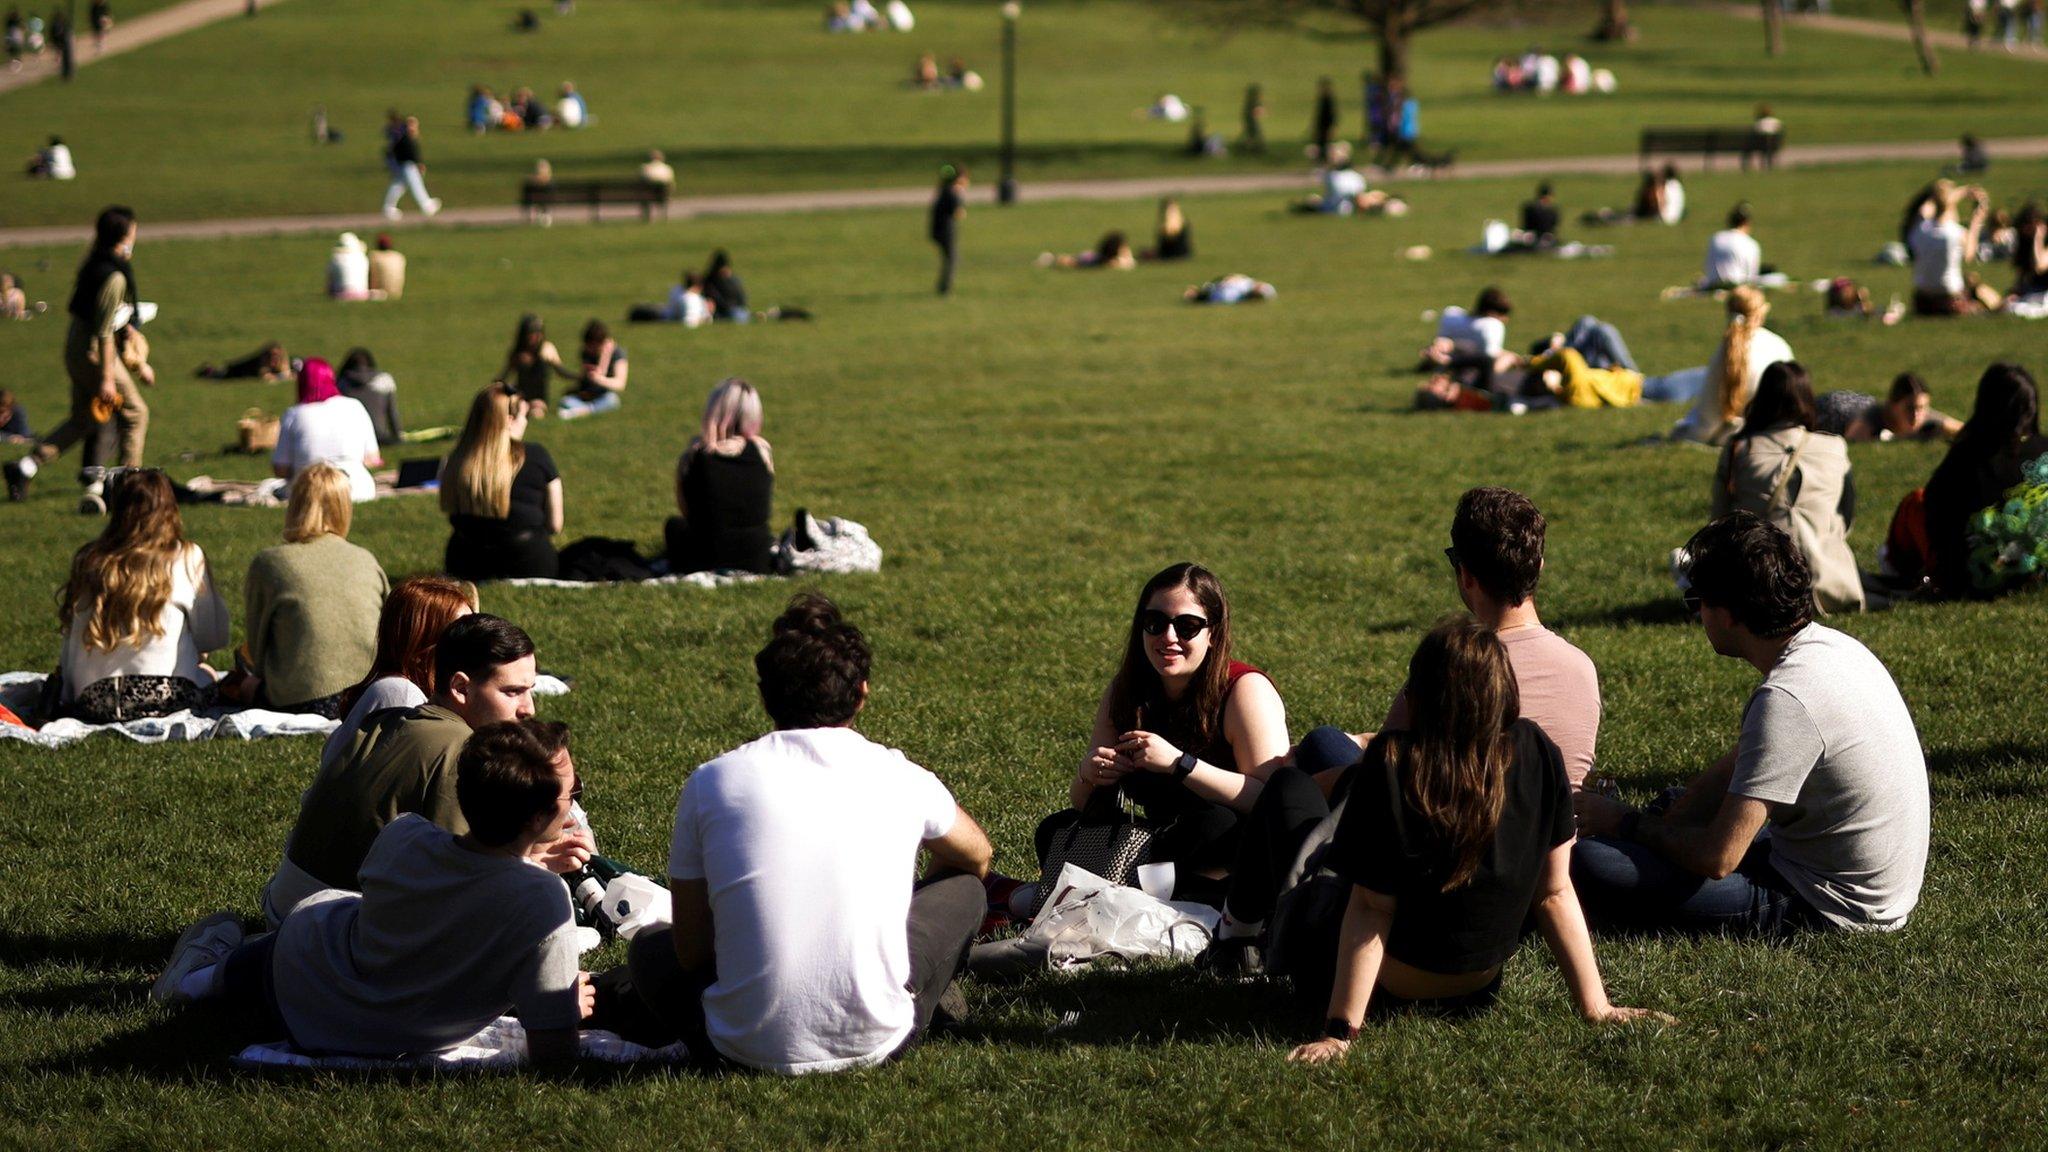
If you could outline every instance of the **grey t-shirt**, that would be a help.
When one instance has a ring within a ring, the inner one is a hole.
[[[361,896],[329,889],[295,908],[279,930],[272,964],[279,1009],[295,1043],[307,1053],[382,1056],[435,1052],[462,1042],[505,1013],[517,1015],[528,1030],[574,1028],[580,1021],[575,930],[567,888],[558,877],[525,861],[464,848],[451,833],[414,813],[386,825],[360,869]]]
[[[1816,623],[1799,632],[1747,704],[1730,792],[1770,804],[1771,861],[1796,891],[1838,928],[1888,930],[1902,927],[1917,903],[1927,859],[1930,830],[1929,783],[1921,745],[1905,703],[1884,665],[1856,639]]]
[[[410,680],[399,676],[378,678],[369,685],[336,730],[325,740],[319,766],[325,770],[334,761],[346,753],[367,717],[378,711],[394,708],[412,708],[428,702],[426,694]]]

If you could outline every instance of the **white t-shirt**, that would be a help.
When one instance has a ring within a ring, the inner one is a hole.
[[[1444,310],[1438,326],[1437,337],[1450,340],[1461,352],[1497,356],[1504,350],[1506,334],[1505,321],[1498,317],[1473,315],[1462,307],[1452,306]]]
[[[1712,235],[1707,249],[1702,276],[1702,286],[1747,284],[1759,278],[1761,269],[1761,252],[1759,243],[1750,235],[1735,229],[1725,229]]]
[[[1348,214],[1354,211],[1356,197],[1364,193],[1368,186],[1365,176],[1355,168],[1346,166],[1328,169],[1324,177],[1324,189],[1321,206],[1324,211]]]
[[[1673,431],[1677,437],[1713,444],[1724,443],[1740,425],[1741,416],[1724,424],[1719,417],[1724,358],[1718,346],[1705,371],[1705,383],[1693,408]],[[1770,365],[1795,359],[1793,351],[1782,337],[1766,328],[1753,328],[1750,334],[1747,350],[1745,378],[1745,395],[1753,396],[1763,373]]]
[[[272,464],[289,469],[293,475],[313,463],[326,462],[342,469],[349,476],[352,502],[363,502],[375,499],[377,489],[364,461],[380,455],[372,420],[361,402],[351,397],[339,396],[318,403],[293,405],[281,417],[278,441],[273,453]]]
[[[46,148],[50,178],[58,180],[72,180],[77,175],[72,154],[68,146],[63,144],[55,144]]]
[[[1909,234],[1908,246],[1912,259],[1912,284],[1917,292],[1959,295],[1966,289],[1962,268],[1967,230],[1957,221],[1922,220]]]
[[[278,1007],[296,1044],[309,1053],[388,1056],[439,1051],[465,1040],[503,1014],[516,1014],[528,1030],[575,1028],[580,1022],[576,933],[567,887],[556,876],[522,859],[476,852],[459,844],[453,834],[412,812],[387,824],[374,841],[359,873],[362,895],[328,889],[292,909],[277,933],[272,965]]]
[[[1669,179],[1664,183],[1664,198],[1660,216],[1663,222],[1668,225],[1675,225],[1681,222],[1686,208],[1686,197],[1683,185],[1677,179]]]
[[[328,291],[331,296],[360,298],[367,295],[369,288],[369,261],[366,253],[358,250],[339,249],[332,253],[328,270]]]
[[[690,290],[679,284],[672,289],[667,310],[670,319],[678,321],[690,328],[698,327],[711,319],[710,305],[701,292]]]
[[[199,545],[187,543],[183,555],[172,561],[171,594],[157,620],[162,634],[151,639],[146,633],[136,645],[104,651],[85,647],[88,618],[75,617],[67,627],[61,665],[63,702],[70,703],[83,688],[113,675],[148,676],[176,676],[205,686],[213,679],[199,668],[204,654],[226,646],[230,638],[228,606],[210,578],[210,568]]]
[[[1903,926],[1918,900],[1928,854],[1930,827],[1929,781],[1920,742],[1908,709],[1885,666],[1855,638],[1818,624],[1808,624],[1797,635],[1747,703],[1730,793],[1770,804],[1771,862],[1797,892],[1838,928],[1892,930]]]
[[[849,727],[775,731],[699,767],[685,782],[678,800],[668,870],[674,880],[707,882],[718,979],[702,997],[708,1036],[721,1055],[752,1068],[788,1074],[829,1071],[881,1063],[909,1037],[916,1021],[906,934],[918,846],[951,831],[957,811],[952,795],[937,778],[896,751],[871,742]]]

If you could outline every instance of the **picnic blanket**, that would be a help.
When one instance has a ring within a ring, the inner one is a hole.
[[[335,1071],[512,1071],[527,1065],[527,1033],[515,1017],[501,1017],[474,1036],[449,1049],[440,1052],[390,1059],[354,1056],[312,1056],[296,1051],[286,1042],[250,1045],[232,1059],[233,1066],[249,1070],[288,1069]],[[626,1040],[611,1032],[590,1030],[579,1033],[579,1054],[582,1060],[612,1065],[644,1062],[679,1063],[687,1059],[687,1049],[681,1042],[653,1049]]]
[[[273,737],[327,735],[339,726],[339,721],[314,714],[292,714],[252,707],[242,708],[215,706],[200,710],[184,710],[167,716],[96,725],[70,718],[50,721],[38,729],[0,723],[0,741],[13,740],[51,749],[64,747],[105,731],[145,744],[222,739],[250,740]],[[0,705],[23,716],[33,709],[41,692],[45,674],[32,672],[0,672]],[[567,682],[545,673],[536,680],[535,695],[562,695],[570,691]]]
[[[204,475],[194,477],[183,485],[187,490],[201,497],[218,497],[218,503],[229,506],[250,507],[282,507],[287,503],[289,481],[279,478],[250,481],[218,479]],[[396,486],[397,470],[387,469],[372,474],[378,499],[438,492],[438,485],[425,485],[403,488]]]
[[[884,554],[863,525],[837,516],[821,521],[800,510],[795,524],[770,546],[776,573],[772,575],[729,570],[705,571],[682,574],[658,574],[642,580],[608,581],[583,581],[548,578],[515,578],[494,582],[510,586],[572,588],[610,587],[619,585],[646,586],[686,585],[707,588],[749,583],[800,573],[840,573],[879,572]]]

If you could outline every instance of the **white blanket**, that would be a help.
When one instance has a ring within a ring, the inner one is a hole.
[[[771,545],[771,554],[779,574],[880,572],[884,553],[862,524],[836,517],[821,521],[804,514],[804,524],[811,547],[798,547],[793,529]],[[630,584],[636,586],[686,585],[707,588],[756,582],[774,577],[755,573],[723,570],[665,575],[638,581],[612,582],[589,582],[542,578],[517,578],[496,582],[513,586],[575,588],[608,587]]]
[[[58,719],[45,724],[38,730],[0,723],[0,741],[13,740],[51,749],[67,746],[100,732],[114,733],[144,744],[222,739],[251,740],[270,737],[327,735],[339,726],[339,721],[314,714],[292,714],[253,708],[232,709],[213,707],[198,711],[185,710],[166,716],[96,726],[76,719]],[[18,715],[28,715],[39,697],[46,675],[32,672],[0,673],[0,703]],[[559,695],[568,693],[569,685],[554,676],[541,675],[536,682],[535,695]]]
[[[236,1067],[247,1069],[287,1068],[313,1070],[390,1071],[424,1070],[447,1071],[486,1070],[510,1072],[527,1064],[527,1043],[524,1028],[515,1017],[501,1017],[472,1038],[441,1052],[391,1059],[351,1056],[311,1056],[296,1051],[284,1042],[248,1046],[231,1060]],[[579,1033],[579,1055],[585,1061],[612,1064],[643,1062],[679,1063],[687,1059],[687,1048],[679,1042],[655,1050],[627,1041],[613,1033],[593,1030]]]

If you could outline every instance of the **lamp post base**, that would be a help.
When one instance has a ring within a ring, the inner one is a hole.
[[[997,199],[1000,204],[1011,204],[1017,200],[1018,192],[1018,183],[1013,177],[1003,177],[997,186]]]

